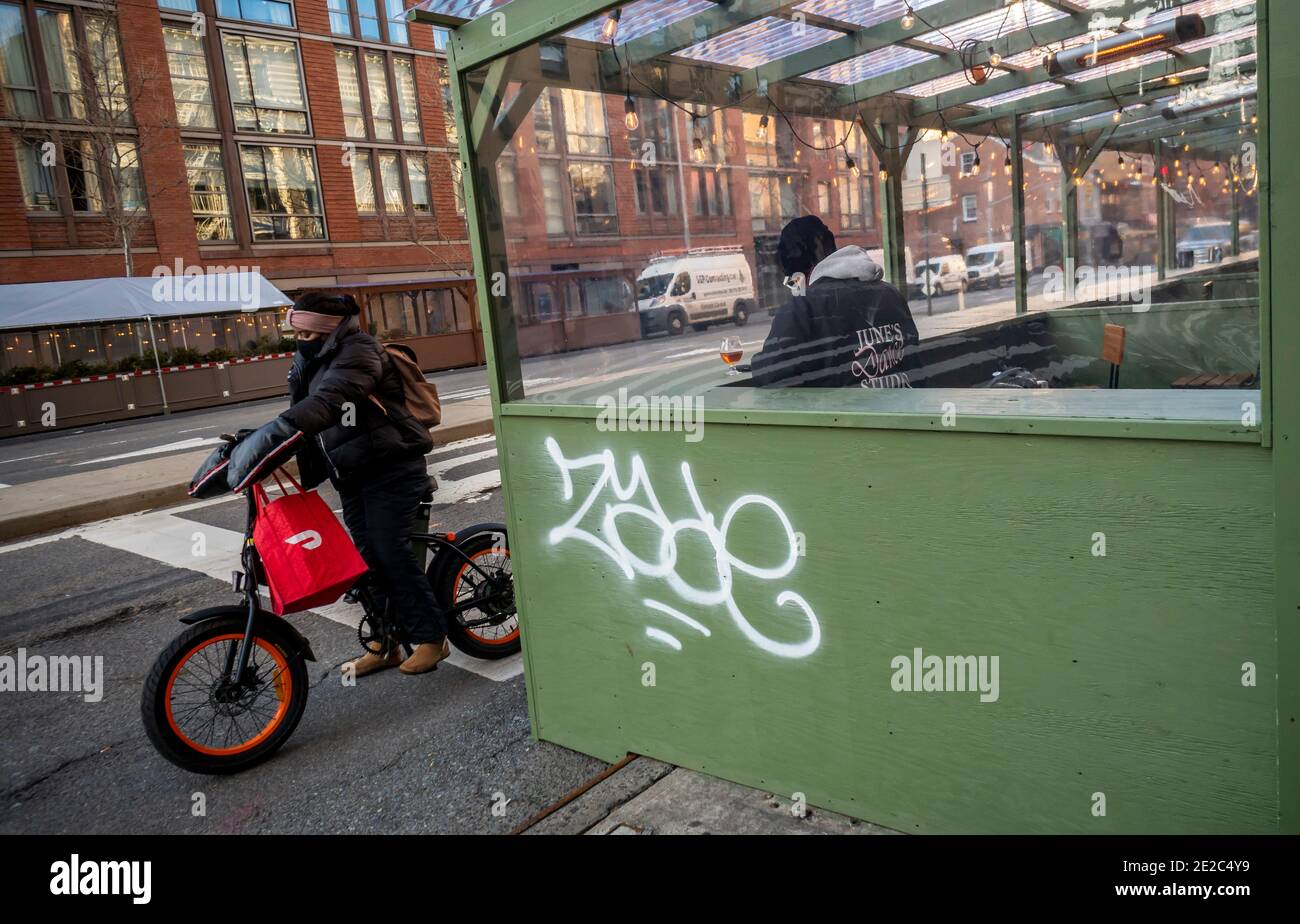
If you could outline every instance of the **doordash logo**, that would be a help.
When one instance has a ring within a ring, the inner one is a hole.
[[[312,550],[318,548],[322,543],[322,538],[319,532],[312,530],[307,530],[289,537],[284,540],[287,544],[293,545],[297,545],[301,544],[305,550]]]
[[[78,854],[72,854],[69,861],[56,861],[51,866],[50,893],[56,895],[130,895],[134,904],[148,904],[151,899],[151,861],[81,861]]]

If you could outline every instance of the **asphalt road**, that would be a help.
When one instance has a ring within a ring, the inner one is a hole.
[[[38,433],[0,440],[0,504],[4,489],[57,476],[109,468],[147,458],[200,449],[215,442],[219,434],[265,422],[284,408],[285,400],[279,398],[47,433]],[[680,336],[657,335],[645,340],[527,359],[523,363],[526,393],[577,378],[606,373],[630,373],[712,349],[729,333],[740,334],[747,357],[760,350],[772,321],[765,311],[758,313],[744,329],[725,324],[699,332],[691,330]],[[448,405],[488,395],[486,369],[478,367],[430,375]],[[980,306],[1005,299],[1006,289],[945,296],[933,300],[934,315]],[[913,315],[919,319],[928,314],[925,298],[912,298]]]
[[[603,762],[530,738],[520,657],[485,663],[458,655],[431,674],[410,678],[392,670],[343,686],[338,666],[360,654],[349,614],[288,616],[310,640],[317,655],[305,717],[286,746],[271,761],[233,778],[190,775],[159,758],[144,735],[139,714],[140,687],[155,656],[182,627],[176,618],[203,607],[237,602],[226,583],[202,571],[220,567],[187,559],[191,536],[203,533],[208,557],[237,549],[243,521],[243,499],[235,498],[139,514],[0,549],[0,657],[14,657],[20,647],[30,655],[103,657],[103,699],[87,703],[82,693],[0,692],[0,787],[0,832],[81,833],[384,833],[505,832],[603,770]],[[441,484],[433,519],[450,529],[504,518],[492,436],[437,451],[431,458]],[[205,814],[194,813],[200,793]]]

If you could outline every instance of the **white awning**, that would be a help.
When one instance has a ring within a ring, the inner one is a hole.
[[[259,273],[246,271],[226,273],[166,275],[155,277],[106,278],[23,284],[0,285],[0,329],[31,329],[78,324],[249,312],[292,306],[292,301]]]

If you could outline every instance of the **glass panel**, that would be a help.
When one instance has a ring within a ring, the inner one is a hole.
[[[163,31],[165,47],[167,51],[173,96],[175,100],[178,124],[183,128],[211,129],[216,127],[215,113],[212,102],[206,58],[202,39],[187,28],[164,26]]]
[[[413,60],[409,57],[397,55],[392,58],[396,85],[396,95],[403,139],[408,142],[418,142],[421,138],[418,103]]]
[[[454,145],[459,143],[458,129],[456,121],[450,86],[448,70],[445,64],[439,61],[438,68],[440,90],[443,106],[444,127],[447,145]]]
[[[59,207],[53,171],[53,147],[47,148],[44,141],[15,139],[14,144],[24,202],[27,211],[50,212],[58,211]]]
[[[423,155],[415,153],[408,153],[406,157],[407,174],[411,193],[413,210],[418,213],[431,213],[431,204],[427,174],[427,166]]]
[[[385,0],[385,7],[387,19],[388,40],[393,43],[400,44],[409,44],[409,36],[405,18],[405,5],[403,0]]]
[[[362,37],[377,40],[382,39],[376,0],[355,0],[360,24],[360,32]]]
[[[46,9],[37,9],[37,16],[47,74],[55,108],[54,117],[65,119],[85,119],[85,103],[82,95],[80,73],[72,27],[72,18],[69,12]]]
[[[366,123],[361,95],[356,52],[350,49],[335,48],[335,60],[346,136],[350,138],[366,138]]]
[[[378,157],[380,172],[380,177],[385,205],[385,211],[389,214],[402,214],[406,211],[404,198],[402,178],[397,153],[380,153]]]
[[[292,3],[276,0],[217,0],[218,14],[225,18],[240,19],[283,26],[293,26]]]
[[[348,36],[353,34],[348,0],[327,0],[331,33]]]
[[[124,142],[110,146],[107,157],[110,182],[123,210],[138,210],[147,208],[138,150],[134,143]]]
[[[243,145],[241,149],[241,161],[255,240],[323,239],[325,235],[322,206],[315,166],[310,150],[302,148]]]
[[[185,11],[194,12],[198,10],[197,0],[158,0],[158,4],[160,8]]]
[[[370,154],[366,152],[353,152],[351,162],[351,170],[357,211],[362,214],[376,214],[376,199]]]
[[[40,113],[36,84],[26,41],[23,7],[8,3],[0,3],[0,83],[4,88],[6,113],[23,117],[38,117]]]
[[[228,191],[221,150],[218,145],[196,144],[185,144],[184,153],[197,239],[201,241],[218,241],[234,239]]]
[[[129,124],[131,120],[129,89],[127,83],[116,25],[112,20],[101,16],[87,16],[85,20],[86,42],[86,53],[88,68],[94,76],[93,87],[94,93],[93,108],[99,113],[99,117],[120,125]]]
[[[1078,390],[1054,405],[1070,416],[1169,416],[1195,420],[1208,406],[1175,391],[1258,386],[1258,174],[1254,2],[1209,0],[1151,4],[1143,22],[1164,30],[1155,41],[1111,53],[1110,3],[1089,0],[1076,15],[1057,3],[992,4],[929,0],[912,2],[920,43],[854,52],[837,22],[880,27],[909,13],[904,0],[810,0],[801,11],[827,17],[809,24],[769,17],[692,40],[659,56],[647,37],[688,12],[683,0],[646,22],[624,10],[618,66],[596,47],[604,14],[517,52],[520,79],[497,88],[486,65],[465,75],[470,108],[497,91],[519,123],[479,144],[489,257],[509,270],[508,298],[493,309],[514,312],[522,381],[540,356],[566,353],[524,397],[554,391],[580,403],[627,381],[735,397],[734,388],[829,387],[813,399],[831,407],[871,408],[885,387],[902,403],[922,401],[902,388]],[[815,70],[760,87],[750,69],[809,48],[821,48]],[[710,326],[739,323],[747,373],[728,378]],[[799,343],[801,303],[792,287],[838,325]],[[794,220],[815,218],[826,229],[802,249],[779,246]],[[626,280],[634,296],[622,312],[614,280]],[[1018,124],[1024,144],[1016,151],[1008,134]],[[988,45],[1011,50],[994,62]],[[1125,336],[1127,353],[1110,349]]]
[[[103,210],[96,151],[89,139],[64,144],[64,160],[67,171],[73,210],[77,212],[99,212]]]
[[[307,133],[307,116],[296,46],[294,42],[271,39],[259,36],[224,34],[223,44],[236,126],[237,130],[277,133]]]
[[[394,136],[391,102],[389,96],[385,56],[379,53],[365,53],[365,65],[372,120],[376,139],[382,140],[392,140]]]

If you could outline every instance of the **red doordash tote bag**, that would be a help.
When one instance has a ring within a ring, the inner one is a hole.
[[[367,568],[349,535],[322,498],[314,491],[304,491],[296,480],[284,473],[295,489],[271,501],[260,483],[253,486],[257,515],[253,533],[253,542],[263,563],[274,613],[283,615],[333,603],[356,583]],[[284,488],[277,471],[275,480]]]

